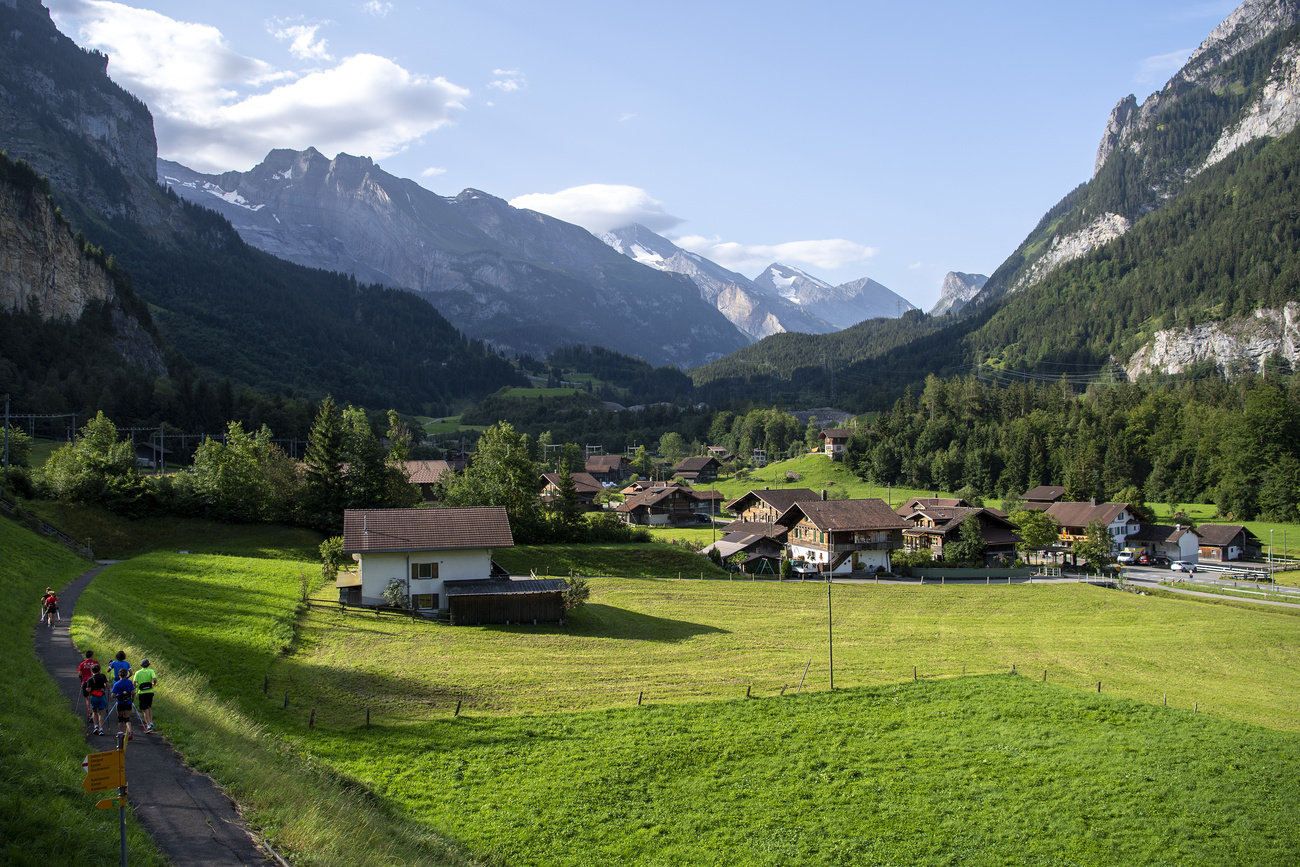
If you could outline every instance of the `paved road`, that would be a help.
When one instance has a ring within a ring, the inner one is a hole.
[[[128,801],[141,824],[172,864],[182,867],[237,867],[283,863],[262,848],[240,816],[233,801],[207,776],[192,771],[157,731],[148,735],[137,732],[127,748]],[[63,621],[53,629],[37,627],[34,643],[36,654],[80,719],[85,713],[76,667],[84,657],[69,638],[68,625],[80,593],[98,573],[102,566],[82,575],[58,592]],[[87,735],[87,753],[114,749],[115,737]],[[95,648],[99,660],[106,666],[117,648]],[[155,724],[161,731],[166,729],[166,713],[155,715]],[[166,692],[166,670],[160,672],[160,692]],[[115,722],[108,729],[115,732]]]

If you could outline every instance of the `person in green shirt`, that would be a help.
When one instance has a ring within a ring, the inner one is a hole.
[[[136,686],[138,707],[146,732],[152,731],[154,727],[152,720],[152,702],[158,679],[156,672],[150,666],[149,659],[142,659],[140,668],[134,673],[132,678]]]

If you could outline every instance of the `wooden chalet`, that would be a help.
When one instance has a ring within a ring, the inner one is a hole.
[[[835,428],[820,431],[820,436],[824,444],[823,450],[825,455],[833,460],[843,460],[849,440],[856,431],[850,428]]]
[[[1044,511],[1054,504],[1062,501],[1066,490],[1061,486],[1043,485],[1034,488],[1028,491],[1021,497],[1024,508]]]
[[[1095,520],[1101,522],[1110,537],[1112,550],[1117,552],[1124,547],[1126,538],[1141,529],[1141,524],[1126,503],[1055,502],[1044,510],[1054,518],[1059,526],[1058,547],[1069,547],[1074,542],[1086,538],[1087,526]]]
[[[630,461],[622,455],[594,455],[587,458],[585,465],[585,471],[602,484],[616,484],[625,481],[630,474]]]
[[[767,488],[760,490],[752,490],[724,505],[725,510],[741,520],[753,522],[774,522],[795,503],[813,501],[822,499],[821,495],[811,489],[803,488],[794,488],[774,489]]]
[[[588,472],[569,473],[576,490],[579,503],[585,508],[590,509],[595,507],[595,499],[604,489],[603,485]],[[545,502],[550,502],[558,498],[560,494],[561,473],[543,473],[540,480],[542,485],[541,497]]]
[[[1149,555],[1166,557],[1173,561],[1180,560],[1195,564],[1199,559],[1198,550],[1200,546],[1198,532],[1185,525],[1173,525],[1149,524],[1142,525],[1138,531],[1127,536],[1124,543],[1124,547],[1135,552],[1141,551]]]
[[[719,461],[713,456],[683,458],[673,469],[673,475],[691,483],[715,481],[721,468]]]
[[[653,486],[627,496],[624,502],[616,505],[613,510],[627,523],[649,526],[672,526],[710,520],[710,507],[722,496],[717,492],[709,492],[712,496],[701,497],[693,488],[679,484],[658,483]]]
[[[972,516],[976,518],[985,547],[984,564],[994,564],[1001,558],[1015,558],[1017,544],[1024,540],[1015,533],[1018,528],[1001,511],[979,507],[959,506],[955,507],[933,507],[916,509],[904,517],[912,527],[903,532],[905,548],[909,551],[929,550],[937,559],[942,559],[945,544],[957,538],[962,524]]]
[[[903,533],[910,525],[880,499],[817,501],[795,503],[781,517],[781,523],[789,528],[788,541],[792,556],[818,566],[824,571],[838,573],[863,570],[890,569],[890,552],[904,548]]]
[[[447,460],[410,460],[403,463],[402,467],[410,483],[419,486],[423,497],[426,502],[431,502],[434,498],[433,490],[434,486],[443,476],[454,472],[452,465]]]
[[[1195,529],[1199,539],[1199,558],[1203,560],[1224,562],[1242,559],[1262,559],[1264,544],[1248,529],[1242,525],[1202,524]]]
[[[956,498],[944,498],[936,497],[913,497],[895,510],[905,518],[920,510],[929,509],[942,509],[971,508],[971,504],[964,499]]]

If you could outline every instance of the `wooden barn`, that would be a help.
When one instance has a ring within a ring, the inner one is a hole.
[[[568,586],[564,578],[514,580],[504,579],[445,581],[444,588],[449,608],[450,624],[455,625],[516,624],[553,623],[562,621],[564,612],[563,595]]]

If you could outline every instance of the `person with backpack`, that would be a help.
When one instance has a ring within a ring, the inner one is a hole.
[[[131,717],[134,705],[135,689],[135,684],[125,672],[120,669],[117,672],[117,679],[114,683],[111,690],[112,694],[116,700],[117,717],[119,734],[125,733],[127,742],[133,740],[131,729]]]
[[[51,629],[54,628],[55,623],[59,618],[59,613],[57,596],[52,589],[47,588],[47,592],[42,601],[43,608],[42,621],[47,622]]]
[[[89,693],[86,687],[87,683],[93,674],[95,666],[99,664],[94,658],[94,650],[86,650],[83,661],[79,664],[77,671],[80,678],[82,688],[83,696],[86,702],[87,716],[87,722],[92,722],[92,714],[89,699]]]
[[[118,651],[115,656],[114,660],[109,663],[109,667],[113,674],[114,682],[121,675],[130,676],[132,668],[131,664],[126,659],[125,651]]]
[[[93,723],[93,733],[97,735],[103,735],[104,714],[108,707],[108,695],[109,685],[107,676],[102,673],[100,664],[96,663],[93,667],[91,676],[87,681],[84,687],[91,710],[94,716]]]
[[[150,660],[142,659],[141,668],[135,672],[132,678],[136,686],[139,711],[144,728],[144,732],[152,732],[154,727],[152,721],[152,703],[158,679],[156,672],[150,666]]]

